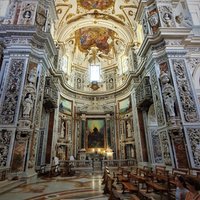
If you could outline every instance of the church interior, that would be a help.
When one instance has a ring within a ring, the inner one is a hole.
[[[133,200],[142,199],[150,200],[171,199],[177,199],[174,192],[176,187],[174,180],[177,174],[183,176],[186,180],[193,177],[193,182],[200,187],[200,0],[39,0],[0,0],[0,192],[0,200],[13,199],[17,200],[70,199],[96,199],[102,200],[129,199]],[[200,200],[200,196],[192,199]]]

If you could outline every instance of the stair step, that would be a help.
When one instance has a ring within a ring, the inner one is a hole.
[[[19,186],[25,183],[24,181],[16,180],[4,180],[6,181],[1,181],[0,184],[0,194],[2,194]]]

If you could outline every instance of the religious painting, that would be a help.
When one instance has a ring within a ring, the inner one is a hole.
[[[111,45],[114,37],[114,33],[112,30],[102,27],[84,27],[86,28],[82,28],[76,31],[76,38],[78,45],[80,51],[90,53],[87,51],[96,49],[96,54],[99,50],[100,51],[105,54],[108,54],[111,48]]]
[[[88,144],[88,148],[104,148],[104,143],[105,127],[105,120],[103,119],[88,119],[87,122]]]
[[[131,98],[129,95],[129,97],[124,99],[120,101],[119,102],[119,113],[122,114],[126,113],[131,111],[132,106],[131,105]]]
[[[89,10],[94,9],[99,9],[101,10],[106,9],[112,6],[113,4],[114,6],[114,0],[79,0],[78,2],[80,6],[82,6],[84,8]]]
[[[59,107],[59,111],[65,114],[71,115],[72,113],[72,101],[66,99],[62,97],[61,96]]]

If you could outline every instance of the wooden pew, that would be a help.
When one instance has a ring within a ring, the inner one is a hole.
[[[133,184],[132,182],[126,181],[127,182],[122,182],[122,192],[124,195],[125,191],[127,191],[131,193],[138,192],[139,188],[138,189],[138,185]]]
[[[155,168],[155,172],[151,174],[153,175],[152,176],[151,180],[146,181],[147,188],[147,192],[149,192],[149,188],[150,188],[159,193],[161,197],[162,200],[164,193],[167,193],[168,199],[169,197],[169,188],[170,190],[169,181],[169,174],[165,167],[161,166],[159,166]]]
[[[135,180],[136,183],[138,183],[138,186],[141,182],[142,184],[146,183],[146,182],[149,178],[150,176],[151,178],[151,173],[152,173],[151,169],[145,167],[143,168],[138,168],[136,169],[136,173],[131,173],[130,176],[131,179]]]
[[[117,173],[113,172],[114,177],[117,179],[117,184],[119,184],[123,182],[129,181],[129,177],[130,171],[128,171],[123,168],[119,167]]]
[[[192,175],[198,177],[196,178],[200,178],[200,169],[198,168],[189,168],[189,175]]]
[[[118,193],[115,186],[114,185],[114,181],[115,181],[113,177],[111,175],[109,171],[109,169],[105,169],[103,179],[104,188],[103,191],[104,189],[104,194],[109,194],[110,196],[109,195],[109,200],[123,200],[123,198],[120,193]]]
[[[102,179],[102,185],[106,183],[107,177],[107,175],[110,175],[110,172],[107,166],[104,170],[103,177],[102,176],[103,181]]]
[[[172,170],[172,174],[169,174],[169,180],[170,178],[169,182],[170,180],[170,184],[173,188],[173,184],[175,186],[176,185],[175,181],[175,177],[178,176],[183,176],[183,177],[189,173],[189,169],[174,168]]]

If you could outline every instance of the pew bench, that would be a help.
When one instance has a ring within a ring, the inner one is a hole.
[[[129,178],[130,172],[122,168],[120,168],[120,171],[113,177],[116,177],[117,181],[117,184],[121,184],[120,183],[129,181]]]
[[[151,170],[145,168],[141,169],[143,168],[137,168],[136,173],[134,174],[131,173],[130,175],[130,179],[134,180],[136,184],[137,182],[139,186],[140,182],[141,183],[143,184],[147,182],[146,181],[151,177]]]
[[[160,167],[156,168],[155,173],[152,174],[152,176],[151,180],[146,181],[147,188],[146,192],[148,193],[149,192],[149,188],[153,189],[154,191],[159,193],[162,200],[164,193],[167,193],[169,199],[170,184],[169,181],[169,174],[167,170],[166,171],[165,167],[162,167],[158,166]]]
[[[125,191],[127,191],[131,193],[138,192],[139,189],[138,186],[133,184],[134,183],[128,182],[122,182],[122,192],[124,195]]]
[[[106,176],[104,190],[104,194],[109,194],[110,196],[109,195],[109,200],[123,200],[124,198],[117,190],[115,186],[114,185],[114,178],[112,178],[110,174],[107,174]]]

